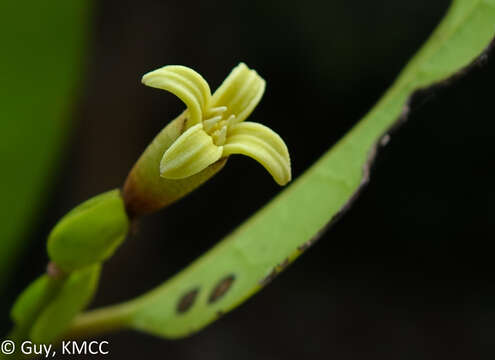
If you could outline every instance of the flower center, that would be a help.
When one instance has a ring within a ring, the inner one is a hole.
[[[203,121],[203,128],[212,138],[215,145],[221,146],[225,143],[228,129],[235,119],[236,116],[233,114],[226,118],[225,114],[228,108],[225,105],[220,107],[212,108],[209,111],[209,118]]]

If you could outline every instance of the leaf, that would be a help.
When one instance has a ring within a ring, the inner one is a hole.
[[[42,202],[56,166],[69,125],[69,118],[81,74],[90,2],[83,0],[66,1],[62,0],[21,2],[13,0],[1,0],[0,5],[0,42],[2,46],[2,55],[0,59],[0,75],[2,82],[0,89],[0,153],[2,157],[2,178],[0,191],[0,287],[8,278],[12,266],[26,244],[23,240],[29,231]]]
[[[469,64],[474,64],[493,38],[495,30],[495,0],[456,0],[452,5],[447,15],[424,46],[410,62],[393,85],[373,109],[341,140],[290,186],[266,206],[243,224],[234,232],[184,270],[154,290],[134,300],[112,307],[100,309],[82,316],[77,319],[70,333],[84,333],[84,329],[111,321],[124,320],[128,327],[169,338],[183,337],[199,330],[238,305],[263,287],[313,243],[321,232],[345,210],[368,180],[370,164],[382,139],[386,139],[387,133],[404,119],[408,112],[411,97],[419,91],[440,84],[456,75],[465,73]]]

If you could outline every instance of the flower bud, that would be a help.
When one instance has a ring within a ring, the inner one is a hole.
[[[18,297],[14,305],[13,306],[10,314],[12,319],[18,326],[22,327],[29,326],[39,314],[42,309],[46,306],[56,294],[58,290],[63,283],[63,279],[55,279],[45,274],[39,277],[28,286]]]
[[[92,198],[76,207],[60,220],[49,235],[47,246],[49,256],[60,268],[68,272],[96,263],[101,262],[110,257],[126,237],[129,227],[129,220],[125,210],[124,204],[119,190],[113,190]]]
[[[86,307],[93,297],[96,290],[102,265],[97,264],[73,272],[65,279],[62,285],[56,294],[39,315],[33,325],[30,332],[30,339],[36,343],[49,343],[54,341],[61,336],[75,316]]]

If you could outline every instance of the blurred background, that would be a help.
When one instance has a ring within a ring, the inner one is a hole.
[[[493,239],[492,210],[495,198],[493,95],[494,59],[450,87],[429,95],[381,152],[371,174],[371,181],[351,210],[279,278],[242,306],[189,339],[169,341],[130,331],[104,336],[110,343],[111,358],[228,359],[467,359],[492,359],[495,352],[495,286],[489,239]],[[198,1],[188,5],[179,1],[135,1],[97,0],[87,12],[89,25],[84,25],[86,49],[75,69],[81,74],[68,114],[60,154],[53,158],[53,170],[31,222],[19,240],[28,245],[22,255],[11,267],[10,280],[1,297],[0,329],[5,333],[10,325],[7,310],[23,287],[46,269],[45,237],[57,220],[75,205],[96,194],[122,185],[131,166],[158,131],[184,109],[182,103],[170,94],[140,85],[141,75],[165,64],[181,64],[192,67],[204,76],[214,90],[236,64],[242,60],[268,80],[264,98],[250,118],[276,130],[287,142],[293,163],[293,176],[299,175],[366,114],[445,13],[450,1],[343,0],[269,1]],[[281,190],[259,165],[248,157],[232,158],[221,173],[191,195],[171,207],[141,221],[139,234],[129,239],[105,267],[99,291],[92,307],[124,301],[156,286],[203,253]],[[6,211],[0,220],[2,226],[10,221]],[[47,146],[40,132],[40,147]],[[52,15],[61,21],[54,7]],[[11,52],[2,57],[16,57]],[[65,28],[58,28],[61,37]]]

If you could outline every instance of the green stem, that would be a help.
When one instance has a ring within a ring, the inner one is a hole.
[[[70,328],[68,330],[62,337],[64,339],[78,339],[97,336],[106,333],[122,330],[129,328],[129,323],[132,313],[132,308],[129,303],[124,303],[118,305],[110,306],[86,312],[76,317]]]

